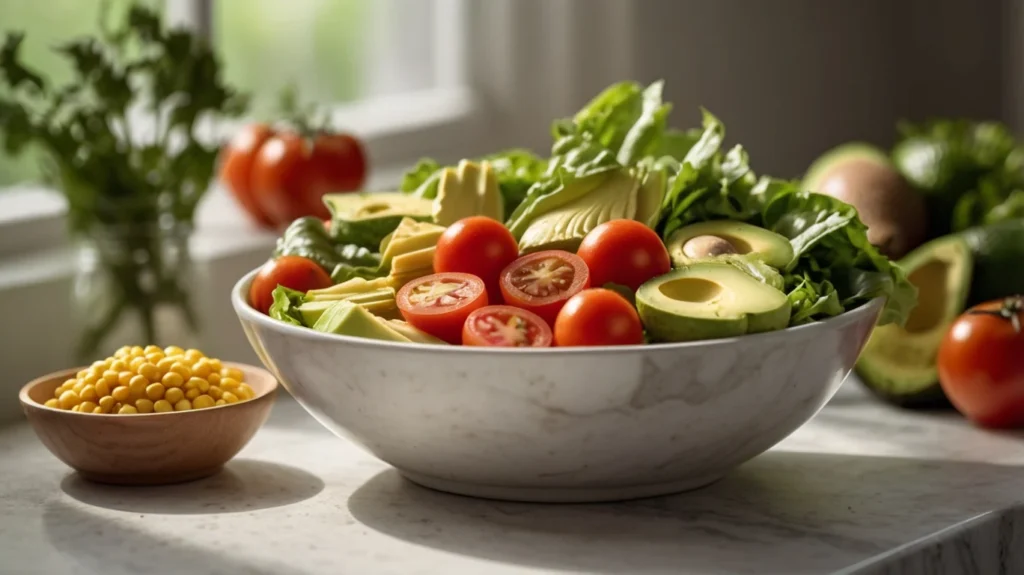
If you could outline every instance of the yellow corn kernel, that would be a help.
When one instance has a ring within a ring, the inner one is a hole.
[[[115,402],[110,411],[112,413],[118,413],[123,405],[121,402]]]
[[[184,354],[184,350],[177,346],[167,346],[163,351],[167,357],[173,357],[180,356]]]
[[[195,363],[206,356],[200,351],[196,349],[189,349],[184,352],[184,358],[189,361]]]
[[[205,379],[199,379],[197,386],[203,393],[207,392],[211,386],[209,382]]]
[[[119,386],[111,391],[111,395],[115,401],[120,402],[124,402],[128,400],[131,394],[129,388],[126,386]]]
[[[214,358],[208,358],[211,368],[214,372],[219,374],[223,368],[223,365],[220,359]]]
[[[182,411],[191,410],[192,406],[191,402],[187,399],[183,399],[178,402],[174,404],[174,411]]]
[[[141,357],[134,357],[129,363],[129,369],[135,373],[139,373],[139,369],[143,364],[147,363],[145,358],[140,356]]]
[[[114,371],[119,373],[128,369],[128,364],[124,361],[119,359],[112,362],[108,370]]]
[[[104,371],[99,381],[103,381],[110,385],[114,385],[118,383],[119,376],[119,372],[112,369],[107,369],[109,370]]]
[[[124,371],[119,374],[118,385],[127,387],[132,379],[136,374],[131,371]]]
[[[239,398],[233,393],[228,391],[225,391],[222,396],[222,398],[225,402],[230,404],[238,402]]]
[[[127,356],[131,350],[131,346],[123,346],[114,352],[113,356],[117,358],[121,358]]]
[[[240,382],[244,381],[244,375],[242,371],[236,368],[226,367],[221,370],[221,374],[222,378],[230,378]]]
[[[160,351],[153,353],[149,353],[144,356],[148,362],[157,365],[165,358],[165,356],[162,351]]]
[[[59,386],[54,390],[54,397],[59,398],[65,391],[72,390],[74,386],[77,382],[74,378],[66,381]]]
[[[112,396],[108,395],[100,398],[98,402],[98,406],[103,410],[103,413],[109,413],[115,404],[115,400]]]
[[[143,356],[145,352],[143,347],[135,345],[131,347],[129,354],[134,357],[138,357]]]
[[[159,360],[156,364],[161,373],[165,374],[169,372],[171,367],[177,360],[173,358],[165,357]]]
[[[223,399],[217,399],[215,403],[215,406],[220,406],[225,405],[228,403]]]
[[[60,408],[60,404],[58,399],[56,398],[52,398],[47,400],[44,404],[46,407],[55,408]]]
[[[85,387],[86,387],[86,383],[84,381],[80,380],[76,383],[76,384],[72,386],[71,390],[78,394],[80,394]]]
[[[195,409],[202,409],[206,408],[213,407],[216,401],[209,395],[204,394],[197,397],[193,400],[192,404]]]
[[[156,365],[146,362],[139,366],[138,373],[150,381],[159,381],[161,377],[159,370]]]
[[[169,372],[164,375],[161,381],[166,388],[180,388],[183,384],[183,380],[182,376],[178,373],[174,372]]]
[[[78,371],[75,376],[76,378],[80,378],[85,377],[89,372],[88,368],[84,370]]]
[[[193,377],[184,385],[185,389],[198,389],[203,392],[208,391],[210,386],[209,382],[204,379],[197,377]]]
[[[181,388],[175,387],[166,389],[164,398],[172,405],[176,403],[185,397],[184,391]]]
[[[209,382],[211,386],[216,386],[220,384],[221,378],[219,372],[214,372],[205,378]]]
[[[83,401],[79,406],[80,411],[86,413],[93,413],[98,406],[95,402],[91,401]]]
[[[152,383],[145,388],[145,393],[148,398],[153,401],[159,400],[164,397],[166,389],[164,385],[160,383]]]
[[[154,411],[158,413],[163,413],[173,411],[173,406],[167,399],[162,399],[154,402],[153,407]]]
[[[121,406],[117,413],[122,415],[127,414],[137,414],[138,410],[134,406],[125,404]]]
[[[142,398],[135,401],[135,407],[139,413],[152,413],[154,410],[154,402],[146,398]]]
[[[212,368],[206,357],[195,362],[192,367],[193,376],[194,376],[206,379],[212,372]]]
[[[183,363],[179,362],[175,362],[170,368],[170,372],[178,373],[182,377],[183,381],[186,381],[192,377],[191,369]]]
[[[91,369],[96,369],[98,368],[104,370],[106,369],[108,364],[103,360],[98,360],[89,365]]]
[[[154,345],[147,345],[143,350],[146,355],[150,354],[160,352],[158,353],[163,353],[163,349],[158,346]]]
[[[236,390],[240,385],[239,381],[235,379],[230,377],[225,376],[221,378],[219,386],[225,391],[232,390]]]
[[[101,380],[96,384],[94,388],[98,397],[109,396],[111,391],[111,384],[108,384],[105,380]],[[114,383],[116,384],[116,380]]]
[[[138,398],[143,396],[149,383],[149,381],[144,376],[138,375],[131,379],[128,387],[133,398]]]
[[[207,393],[215,400],[222,398],[223,391],[220,387],[211,385],[210,389]]]
[[[80,411],[80,404],[76,404],[78,405],[74,405],[71,409],[71,411],[75,411],[76,412]]]
[[[92,385],[86,385],[79,394],[80,398],[84,401],[90,401],[95,402],[99,396],[94,386]]]
[[[239,390],[247,400],[251,398],[256,394],[252,387],[245,383],[241,383],[239,387]]]
[[[69,409],[77,405],[81,402],[81,399],[77,393],[72,390],[64,392],[59,399],[61,407],[65,409]]]
[[[202,394],[201,390],[197,388],[193,388],[185,392],[185,399],[191,400],[196,398]]]

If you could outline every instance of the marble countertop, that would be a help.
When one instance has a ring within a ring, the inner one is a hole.
[[[896,411],[869,398],[851,381],[817,417],[781,444],[707,489],[670,497],[601,505],[535,505],[476,500],[438,493],[409,484],[382,463],[322,429],[291,400],[282,395],[269,422],[222,474],[197,482],[158,488],[117,488],[86,483],[49,454],[25,423],[0,428],[0,572],[16,574],[121,573],[258,574],[446,574],[627,573],[636,574],[801,573],[885,574],[1024,573],[1024,436],[979,431],[952,414],[921,414]]]

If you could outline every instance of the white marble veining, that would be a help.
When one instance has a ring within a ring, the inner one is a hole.
[[[459,497],[417,487],[354,445],[323,430],[292,401],[282,396],[269,422],[224,473],[205,480],[170,487],[131,489],[84,483],[47,452],[24,423],[0,430],[0,573],[21,575],[118,574],[367,574],[523,575],[563,573],[698,574],[759,574],[930,575],[1020,573],[1023,556],[1021,513],[1012,510],[1024,497],[1024,436],[975,430],[954,415],[907,413],[885,408],[848,384],[814,419],[777,446],[708,488],[674,496],[611,504],[553,505],[499,502]]]
[[[785,438],[814,415],[827,402],[850,371],[881,308],[880,300],[825,322],[777,332],[693,344],[602,349],[503,350],[399,344],[335,336],[289,326],[256,312],[245,303],[247,280],[239,282],[233,300],[245,330],[259,356],[303,406],[332,431],[359,444],[418,483],[450,492],[524,501],[593,502],[668,494],[707,485]]]

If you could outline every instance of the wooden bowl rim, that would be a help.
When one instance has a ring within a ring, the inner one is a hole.
[[[119,420],[126,418],[135,418],[159,416],[196,416],[216,410],[257,403],[273,397],[279,386],[278,380],[266,369],[253,365],[236,362],[222,361],[222,365],[258,374],[268,380],[270,384],[264,392],[259,393],[249,400],[201,409],[196,409],[185,411],[160,412],[128,414],[100,413],[84,413],[49,407],[32,399],[29,395],[29,391],[46,382],[61,378],[67,379],[82,370],[90,368],[88,366],[59,370],[36,378],[24,385],[19,392],[19,400],[24,407],[73,416],[89,417],[95,420],[106,418],[115,418]]]

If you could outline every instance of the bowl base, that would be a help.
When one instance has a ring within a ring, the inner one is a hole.
[[[192,481],[208,477],[217,473],[223,469],[223,465],[201,469],[181,472],[154,474],[107,474],[76,470],[81,477],[89,481],[105,484],[128,486],[150,486],[167,485]]]
[[[613,502],[670,495],[706,487],[722,478],[723,474],[696,477],[678,481],[630,486],[601,488],[543,487],[510,487],[474,484],[439,478],[403,470],[398,470],[400,474],[410,481],[424,487],[453,494],[485,499],[538,503],[594,503]]]

